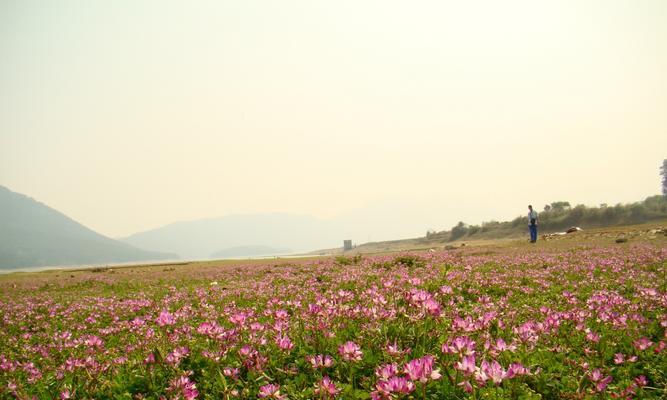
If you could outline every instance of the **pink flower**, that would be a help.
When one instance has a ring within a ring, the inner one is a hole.
[[[390,363],[392,364],[387,364],[380,366],[375,369],[375,373],[377,377],[386,380],[398,374],[398,365],[395,363]]]
[[[467,380],[466,380],[459,383],[457,384],[460,386],[462,386],[463,390],[467,393],[471,393],[473,392],[473,388],[469,381]]]
[[[236,380],[238,378],[240,371],[238,368],[225,367],[223,370],[223,372],[224,376],[229,377],[230,377]]]
[[[196,398],[200,393],[196,390],[196,384],[190,380],[189,376],[192,372],[189,372],[171,381],[168,389],[166,390],[169,392],[180,392],[180,395],[186,400],[192,400]]]
[[[243,326],[246,320],[247,316],[245,313],[240,312],[230,316],[229,319],[231,323],[236,325]]]
[[[601,392],[605,390],[607,386],[612,380],[612,376],[607,376],[600,381],[596,383],[596,390],[599,392]]]
[[[221,331],[221,329],[215,322],[211,323],[207,322],[203,322],[197,329],[197,333],[205,335],[213,335]]]
[[[600,369],[595,369],[590,373],[589,378],[592,382],[596,384],[596,391],[600,392],[605,390],[607,385],[613,380],[611,376],[604,377]]]
[[[35,366],[33,362],[28,362],[30,363],[25,363],[23,366],[23,370],[29,375],[28,380],[29,383],[34,383],[42,377],[42,374],[39,369]]]
[[[84,344],[90,347],[102,347],[103,345],[103,341],[98,337],[93,335],[89,335],[84,341]]]
[[[440,287],[440,293],[442,293],[444,295],[452,294],[453,292],[453,290],[451,286],[449,286],[445,285],[445,286]]]
[[[485,376],[492,380],[496,385],[501,384],[502,380],[506,378],[506,372],[498,362],[494,359],[490,364],[485,360],[481,362],[480,368],[483,373],[482,377]]]
[[[252,322],[249,327],[250,327],[250,330],[254,332],[260,332],[264,330],[265,329],[264,325],[258,322]]]
[[[170,325],[174,325],[175,323],[175,318],[172,314],[165,310],[162,310],[159,315],[156,319],[156,323],[160,326]]]
[[[455,368],[461,371],[466,375],[470,375],[474,373],[476,369],[475,360],[475,355],[464,355],[461,361],[456,363]]]
[[[644,337],[634,341],[633,344],[636,349],[640,351],[646,350],[648,348],[654,344],[648,338]]]
[[[417,289],[413,289],[410,295],[410,301],[415,304],[420,304],[427,300],[431,298],[432,296],[428,291]]]
[[[328,376],[324,376],[322,380],[317,384],[316,383],[315,393],[321,395],[326,399],[333,398],[341,391],[335,384]]]
[[[639,387],[643,387],[648,385],[648,381],[646,377],[643,375],[639,375],[641,376],[636,377],[634,381]]]
[[[182,359],[186,357],[190,352],[189,348],[185,347],[177,347],[165,357],[165,362],[173,366],[178,365]]]
[[[428,314],[435,316],[439,316],[441,313],[441,307],[439,303],[435,300],[430,292],[424,290],[418,289],[412,289],[408,296],[408,300],[415,306],[419,307]]]
[[[280,386],[275,384],[268,384],[260,387],[258,396],[259,398],[280,399],[285,399],[288,397],[285,395],[280,395]]]
[[[351,341],[349,341],[344,344],[339,346],[338,350],[343,359],[347,361],[361,361],[363,353],[358,345]]]
[[[456,354],[454,353],[465,354],[470,355],[475,353],[475,342],[469,338],[464,336],[465,337],[458,337],[453,340],[448,344],[443,344],[441,349],[443,353]]]
[[[154,353],[150,353],[144,360],[144,364],[152,364],[156,362]]]
[[[508,345],[502,338],[498,338],[495,345],[495,349],[500,352],[507,351],[514,352],[516,349],[516,345],[512,344]]]
[[[405,394],[411,393],[416,388],[413,382],[404,377],[394,376],[387,380],[380,380],[376,385],[377,391],[382,394],[389,395],[392,393]]]
[[[473,318],[469,315],[464,318],[457,316],[453,319],[452,324],[452,328],[457,331],[461,331],[470,332],[478,330],[480,326],[477,321],[473,320]]]
[[[63,400],[67,400],[72,398],[72,394],[71,394],[70,390],[65,390],[60,393],[60,399]]]
[[[333,366],[334,362],[332,357],[328,355],[317,355],[313,356],[306,356],[306,360],[311,363],[312,368],[316,369],[320,369],[327,368]]]
[[[288,336],[278,335],[276,338],[276,343],[280,349],[284,351],[288,351],[292,349],[295,345],[293,344]]]
[[[592,342],[594,343],[598,343],[600,339],[600,336],[596,333],[591,331],[587,333],[586,338],[587,340]]]
[[[400,348],[394,340],[394,344],[387,344],[386,349],[387,352],[390,356],[395,357],[399,357],[405,355],[403,354],[408,354],[412,351],[411,350],[410,348],[406,348],[405,350],[401,350]]]
[[[434,357],[430,355],[427,355],[421,358],[412,360],[405,365],[404,369],[404,373],[407,374],[412,381],[418,381],[425,384],[428,380],[438,380],[441,376],[438,369],[433,369],[434,361]]]
[[[431,298],[429,298],[423,302],[422,306],[424,309],[429,315],[436,316],[436,317],[441,315],[441,307],[439,303],[435,300]]]
[[[136,329],[137,328],[139,328],[145,325],[145,321],[141,318],[139,317],[135,317],[131,322],[132,327]]]
[[[510,364],[507,370],[506,377],[511,379],[512,378],[516,376],[527,375],[531,375],[531,373],[529,369],[524,367],[521,363],[519,363],[515,362],[515,363]]]
[[[249,358],[254,357],[257,353],[258,352],[251,347],[247,345],[243,345],[238,351],[239,356],[242,358]]]

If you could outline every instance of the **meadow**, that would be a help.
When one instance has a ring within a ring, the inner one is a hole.
[[[667,245],[629,242],[622,245],[579,245],[559,248],[533,247],[487,251],[476,249],[298,260],[215,263],[90,271],[17,274],[0,279],[0,391],[2,398],[42,399],[524,399],[666,398],[667,390]]]

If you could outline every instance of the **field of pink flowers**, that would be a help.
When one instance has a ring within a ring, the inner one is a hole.
[[[647,246],[605,247],[489,254],[428,253],[302,261],[286,265],[243,265],[167,271],[157,269],[145,274],[102,273],[12,282],[10,278],[0,283],[0,391],[2,398],[91,399],[509,399],[667,398],[667,248]]]

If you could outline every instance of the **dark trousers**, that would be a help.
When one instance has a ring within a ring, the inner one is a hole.
[[[535,224],[531,224],[530,226],[529,224],[530,236],[530,241],[532,242],[536,242],[537,238],[537,225]]]

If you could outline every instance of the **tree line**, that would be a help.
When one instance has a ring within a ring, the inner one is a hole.
[[[586,229],[610,226],[637,224],[667,219],[667,195],[654,195],[636,203],[610,205],[603,203],[596,207],[589,207],[582,204],[573,206],[567,201],[556,201],[544,206],[539,215],[540,232],[545,233],[563,231],[571,227],[576,226]],[[431,238],[438,237],[445,238],[449,241],[465,238],[476,239],[500,237],[524,233],[527,225],[527,217],[522,215],[517,217],[510,221],[499,222],[495,221],[484,222],[480,225],[469,225],[462,221],[452,227],[449,231],[435,232],[428,232],[427,237]]]

